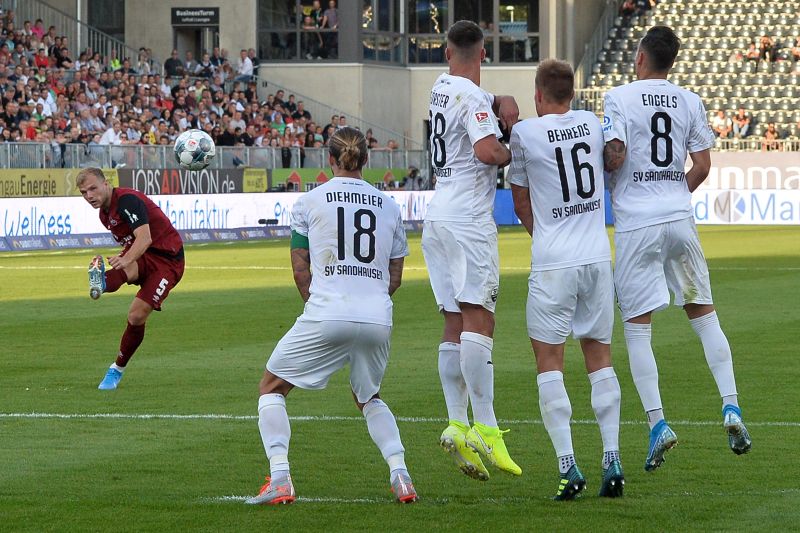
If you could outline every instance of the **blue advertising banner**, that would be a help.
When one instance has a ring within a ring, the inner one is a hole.
[[[14,237],[7,237],[11,250],[16,251],[41,250],[48,249],[49,247],[48,243],[45,237],[39,236],[18,236]]]

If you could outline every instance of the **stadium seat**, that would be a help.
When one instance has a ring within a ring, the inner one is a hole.
[[[634,78],[633,62],[638,41],[650,26],[660,24],[671,26],[682,40],[682,50],[670,76],[670,80],[701,95],[708,110],[722,109],[732,116],[738,107],[743,107],[764,125],[772,118],[787,134],[800,137],[796,131],[800,117],[797,100],[800,96],[800,61],[795,62],[790,52],[800,32],[800,0],[748,0],[662,0],[654,9],[638,17],[617,18],[593,69],[590,83],[594,87],[615,86]],[[752,42],[757,42],[765,33],[776,41],[774,56],[778,61],[729,61],[736,54],[743,54]],[[720,146],[726,149],[762,149],[757,138],[752,146],[749,142],[723,142]],[[602,108],[596,102],[591,109]],[[602,99],[601,93],[592,97]]]

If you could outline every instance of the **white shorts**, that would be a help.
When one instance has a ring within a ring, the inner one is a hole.
[[[571,331],[576,339],[593,339],[605,344],[610,344],[613,330],[614,314],[613,285],[611,262],[604,262],[552,270],[531,272],[529,279],[529,290],[526,310],[528,333],[532,339],[550,344],[563,344]]]
[[[436,302],[440,311],[460,312],[459,303],[467,303],[481,306],[494,313],[499,287],[499,265],[497,235],[497,229],[494,221],[466,223],[431,221],[425,221],[423,227],[422,248]]]
[[[693,218],[659,224],[627,232],[615,233],[616,259],[614,278],[617,297],[623,320],[628,320],[646,313],[665,309],[670,303],[670,291],[675,295],[675,306],[683,306],[688,303],[699,304],[713,304],[708,270]]]
[[[351,388],[360,403],[365,403],[378,393],[387,366],[391,332],[391,327],[377,324],[342,321],[313,321],[305,319],[301,316],[278,343],[268,361],[266,367],[269,372],[299,388],[312,390],[325,388],[331,376],[349,363]]]

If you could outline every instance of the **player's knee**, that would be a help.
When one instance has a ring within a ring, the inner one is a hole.
[[[138,326],[144,325],[149,315],[147,311],[139,309],[131,309],[128,314],[128,321],[131,325]]]
[[[714,306],[711,304],[701,304],[689,303],[684,305],[684,309],[689,319],[699,318],[708,314],[714,311]]]
[[[359,402],[355,392],[352,392],[354,401],[359,410],[363,413],[365,406],[374,400],[381,401],[380,398],[379,393],[377,393],[371,397],[368,401],[363,403]]]
[[[259,384],[259,391],[260,395],[271,394],[282,394],[285,398],[293,387],[290,383],[272,374],[268,371],[266,371]]]

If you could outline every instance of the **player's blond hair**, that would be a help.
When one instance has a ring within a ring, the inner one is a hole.
[[[91,176],[95,176],[102,182],[106,182],[106,176],[100,168],[94,167],[88,167],[81,170],[78,174],[76,178],[76,185],[80,186]]]
[[[368,148],[366,138],[359,130],[350,127],[346,127],[336,131],[331,137],[329,141],[329,148],[330,154],[336,161],[339,168],[346,171],[360,171],[367,162],[368,154]]]
[[[535,80],[535,86],[542,92],[546,99],[558,104],[568,102],[574,97],[574,72],[570,64],[564,61],[556,59],[547,59],[542,61],[537,69]]]

